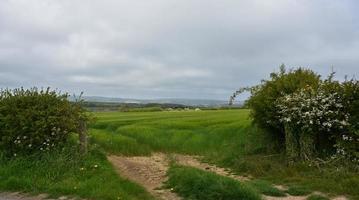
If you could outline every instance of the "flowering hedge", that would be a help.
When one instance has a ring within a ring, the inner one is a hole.
[[[278,99],[286,95],[291,94],[307,86],[308,85],[312,87],[317,87],[320,81],[320,76],[309,69],[300,68],[293,70],[286,70],[283,64],[278,73],[271,73],[269,80],[263,80],[261,84],[250,88],[246,88],[246,91],[250,91],[251,95],[246,104],[251,110],[251,115],[254,122],[260,127],[264,129],[274,138],[273,142],[278,144],[279,149],[285,148],[283,145],[285,140],[284,125],[277,116],[278,114],[276,106]]]
[[[288,71],[282,66],[280,72],[271,74],[271,79],[262,81],[262,83],[256,86],[239,90],[230,99],[232,102],[236,95],[244,91],[251,91],[251,96],[247,102],[247,105],[251,110],[254,123],[265,129],[272,134],[275,142],[283,145],[290,162],[300,160],[311,160],[317,157],[343,157],[348,158],[352,161],[359,162],[359,82],[355,80],[347,80],[343,82],[333,81],[334,73],[330,75],[327,79],[321,79],[320,76],[309,69],[304,69],[300,68]]]
[[[41,90],[34,88],[26,90],[21,88],[12,90],[4,90],[0,92],[0,150],[4,152],[8,155],[16,156],[20,154],[27,154],[44,151],[48,151],[66,143],[70,133],[76,131],[78,122],[84,111],[76,105],[68,101],[68,95],[56,92],[49,89]]]
[[[277,99],[276,106],[278,110],[276,118],[283,124],[285,128],[287,153],[290,160],[294,160],[299,158],[302,160],[307,160],[324,153],[331,154],[332,158],[340,156],[348,158],[355,162],[359,162],[359,144],[358,123],[357,118],[359,114],[359,107],[354,107],[358,105],[359,97],[359,86],[358,81],[352,80],[343,82],[333,81],[333,74],[328,79],[321,81],[318,87],[314,87],[308,86],[297,91]]]

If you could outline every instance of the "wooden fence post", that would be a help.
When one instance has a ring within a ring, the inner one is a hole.
[[[79,126],[79,137],[80,147],[80,151],[82,154],[86,154],[88,151],[88,141],[87,130],[87,126],[86,121],[82,120],[81,119]]]

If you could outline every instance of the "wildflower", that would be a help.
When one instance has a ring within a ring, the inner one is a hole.
[[[98,167],[97,163],[95,166],[94,164],[94,168],[98,168]]]

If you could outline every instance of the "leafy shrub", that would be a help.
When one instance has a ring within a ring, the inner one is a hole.
[[[312,157],[314,152],[318,152],[322,150],[328,151],[333,150],[333,143],[336,148],[337,153],[350,158],[356,161],[359,157],[356,155],[359,149],[359,135],[355,135],[356,127],[358,123],[352,119],[351,115],[355,116],[357,111],[353,111],[351,107],[354,102],[358,100],[352,96],[357,95],[359,89],[356,81],[352,80],[342,84],[336,81],[332,81],[333,74],[326,80],[321,82],[318,88],[307,87],[289,95],[279,98],[277,106],[280,116],[280,121],[286,125],[286,148],[296,148],[286,152],[291,152],[295,155],[289,155],[296,157],[295,153],[300,153],[303,160]],[[352,86],[348,93],[348,85]]]
[[[21,88],[12,90],[7,89],[0,92],[0,149],[8,155],[29,154],[36,152],[48,151],[66,143],[70,133],[77,131],[79,120],[86,120],[84,110],[77,104],[69,102],[67,94],[61,94],[48,88],[46,89],[36,89],[38,88],[26,89]]]
[[[315,152],[317,152],[322,149],[327,149],[333,145],[331,142],[333,133],[345,130],[349,125],[348,121],[349,115],[345,110],[343,105],[342,98],[336,93],[326,93],[321,85],[318,89],[307,87],[297,92],[278,99],[277,107],[280,115],[280,121],[285,124],[286,144],[287,152],[290,159],[294,160],[300,157],[303,160],[309,160],[313,158]]]
[[[341,149],[341,153],[345,153],[347,157],[350,157],[354,161],[359,162],[359,81],[353,80],[346,81],[341,83],[338,91],[343,101],[344,106],[346,111],[349,115],[348,121],[349,125],[348,130],[339,134],[335,135],[336,140],[336,144],[337,150]]]
[[[279,144],[283,144],[285,139],[284,132],[284,126],[282,122],[277,118],[278,114],[278,111],[276,107],[276,100],[286,95],[291,94],[299,90],[308,86],[315,88],[317,87],[320,81],[320,76],[315,73],[309,69],[300,68],[293,70],[287,71],[283,65],[282,65],[279,73],[271,73],[270,80],[263,80],[261,84],[257,86],[250,88],[251,96],[246,104],[251,108],[251,113],[254,123],[258,124],[260,127],[265,129],[269,132],[272,133],[277,140]]]
[[[269,80],[265,80],[260,84],[256,86],[247,88],[242,88],[235,93],[230,99],[230,104],[235,96],[245,91],[250,91],[251,95],[249,99],[246,103],[251,110],[251,114],[254,122],[269,132],[276,143],[285,148],[290,162],[300,159],[310,160],[315,156],[323,156],[332,155],[336,151],[337,155],[351,159],[351,160],[359,163],[359,83],[355,80],[347,80],[343,82],[333,81],[334,73],[324,80],[312,70],[300,68],[287,71],[282,64],[279,73],[272,73]]]

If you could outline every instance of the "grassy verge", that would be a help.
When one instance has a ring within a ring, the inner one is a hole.
[[[344,163],[333,166],[322,166],[318,168],[305,163],[299,163],[293,166],[288,166],[282,161],[286,158],[282,155],[262,155],[238,155],[230,159],[228,158],[216,158],[214,162],[218,162],[219,164],[230,168],[239,174],[244,174],[269,181],[273,183],[285,185],[289,186],[288,193],[292,195],[305,195],[311,193],[309,192],[318,191],[333,195],[345,195],[350,197],[353,199],[359,199],[359,176],[356,169],[352,169],[349,165]]]
[[[104,154],[97,150],[92,150],[85,158],[78,155],[74,149],[67,148],[64,150],[50,153],[46,155],[27,157],[21,157],[9,160],[0,157],[0,191],[20,191],[33,194],[46,193],[54,197],[64,196],[62,195],[91,199],[105,200],[130,199],[132,200],[153,199],[143,188],[133,183],[123,179],[118,176],[106,158]]]
[[[259,192],[262,194],[269,196],[279,197],[283,197],[287,195],[286,194],[285,192],[274,187],[273,186],[272,184],[267,181],[259,180],[252,180],[246,183],[247,184],[248,184],[254,188]]]
[[[173,188],[174,191],[186,199],[197,200],[207,200],[230,199],[237,199],[256,200],[260,200],[261,196],[253,189],[249,187],[244,184],[229,178],[220,176],[213,173],[204,171],[197,169],[189,167],[179,166],[172,166],[168,173],[169,178],[167,184],[168,187]]]

